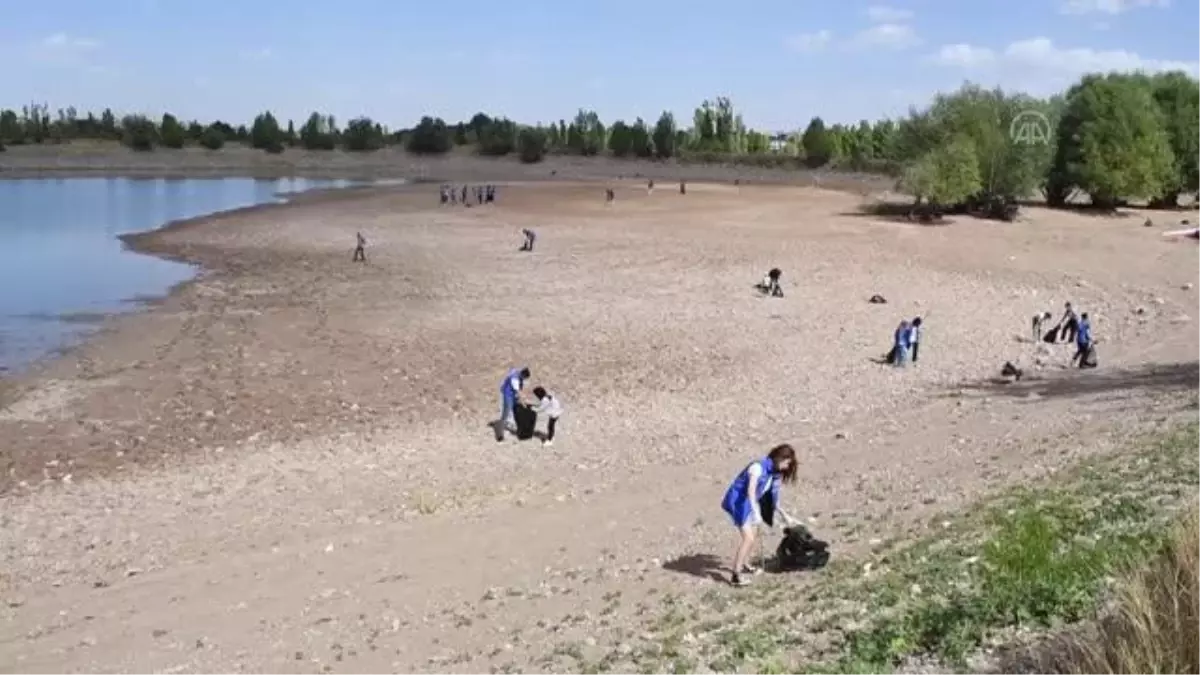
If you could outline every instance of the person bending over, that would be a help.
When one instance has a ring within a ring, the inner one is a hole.
[[[501,396],[501,415],[497,424],[496,437],[499,442],[504,440],[504,432],[511,418],[515,427],[514,410],[517,404],[521,402],[521,391],[531,375],[530,369],[526,367],[520,368],[511,368],[506,374],[500,388]]]
[[[547,415],[547,429],[546,436],[543,442],[543,446],[548,447],[552,445],[555,437],[557,424],[563,412],[563,407],[559,398],[552,393],[547,391],[544,387],[538,386],[533,389],[534,396],[538,399],[537,413]]]
[[[1076,339],[1079,325],[1079,321],[1078,316],[1075,311],[1070,302],[1066,302],[1064,314],[1058,325],[1062,326],[1061,339],[1064,341],[1071,341]]]
[[[763,523],[762,502],[767,499],[786,526],[795,521],[779,507],[780,489],[783,483],[794,483],[797,474],[796,453],[790,444],[782,444],[771,449],[767,456],[751,462],[731,482],[722,501],[721,507],[730,517],[740,536],[740,540],[734,556],[731,583],[736,586],[742,586],[748,583],[747,574],[758,573],[757,569],[750,566],[747,562],[757,534],[758,525]]]
[[[524,241],[519,251],[529,252],[533,252],[536,238],[536,233],[531,229],[526,228],[521,230],[524,237]]]

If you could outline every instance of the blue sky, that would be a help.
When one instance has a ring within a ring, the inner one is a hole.
[[[1063,88],[1084,71],[1198,69],[1200,11],[1195,0],[908,0],[890,2],[793,0],[604,2],[363,0],[207,2],[174,0],[59,0],[52,3],[8,2],[0,28],[0,58],[25,66],[6,70],[0,106],[17,107],[31,101],[156,115],[167,110],[188,118],[247,121],[264,108],[300,122],[312,109],[331,113],[343,121],[362,113],[393,127],[409,126],[425,113],[458,121],[480,110],[527,122],[570,118],[580,106],[596,110],[604,121],[641,116],[651,121],[667,108],[686,122],[700,100],[728,95],[750,126],[776,131],[802,127],[815,114],[833,122],[896,116],[967,80],[1044,94]]]

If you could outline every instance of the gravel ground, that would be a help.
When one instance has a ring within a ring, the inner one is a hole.
[[[717,506],[726,483],[749,459],[786,440],[800,449],[803,481],[786,499],[848,557],[874,538],[903,536],[925,517],[1098,451],[1117,430],[1156,422],[1180,391],[1196,391],[1197,247],[1163,239],[1139,217],[1104,219],[1033,209],[1016,225],[960,220],[942,228],[855,216],[861,196],[803,187],[691,185],[687,194],[615,180],[501,185],[498,205],[438,209],[434,186],[361,190],[179,224],[129,241],[138,249],[200,262],[209,271],[142,314],[114,319],[98,338],[6,386],[0,418],[7,468],[0,480],[0,668],[7,671],[237,671],[320,672],[538,670],[556,667],[544,658],[569,639],[597,649],[637,637],[642,606],[668,593],[705,593],[731,551],[733,536]],[[567,407],[556,446],[493,440],[500,376],[518,363],[532,367],[533,381],[559,393]],[[1027,342],[1028,317],[1068,300],[1092,314],[1103,367],[1086,373],[1064,368],[1072,350]],[[921,364],[905,371],[878,365],[897,321],[926,317]],[[787,298],[763,299],[750,288],[772,266],[782,267]],[[992,382],[1005,359],[1026,366],[1030,376],[1019,386]],[[365,266],[349,262],[356,230],[369,239]],[[534,254],[517,252],[522,226],[540,233]],[[603,186],[616,186],[616,203],[604,205]]]

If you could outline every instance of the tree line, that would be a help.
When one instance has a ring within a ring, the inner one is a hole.
[[[32,104],[19,110],[0,110],[0,150],[6,145],[68,143],[79,138],[118,141],[139,152],[197,146],[217,150],[232,142],[277,154],[294,147],[315,151],[369,152],[395,146],[416,154],[439,155],[462,147],[493,158],[512,155],[529,164],[555,154],[751,164],[783,167],[832,168],[892,174],[919,202],[939,208],[966,208],[1009,203],[1040,191],[1051,204],[1065,204],[1077,192],[1086,193],[1097,206],[1112,207],[1127,199],[1143,199],[1160,206],[1175,204],[1180,194],[1200,190],[1200,83],[1183,73],[1087,75],[1064,93],[1046,99],[968,84],[953,93],[940,94],[924,109],[912,109],[904,119],[828,125],[818,116],[801,132],[772,134],[748,128],[728,98],[708,99],[695,109],[689,126],[680,125],[671,112],[663,112],[654,122],[617,120],[606,126],[594,111],[580,110],[572,120],[529,125],[481,113],[455,124],[427,115],[409,129],[391,130],[365,116],[340,125],[333,116],[314,112],[298,127],[266,110],[247,125],[182,120],[169,113],[156,120],[138,114],[119,117],[111,110],[83,115],[72,107],[51,112],[45,104]]]

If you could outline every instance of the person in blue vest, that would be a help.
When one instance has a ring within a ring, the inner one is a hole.
[[[757,569],[747,564],[756,536],[758,524],[764,523],[762,510],[764,500],[774,507],[774,511],[786,525],[795,521],[778,506],[781,484],[794,482],[797,472],[796,452],[790,444],[782,444],[771,449],[767,456],[754,461],[745,467],[734,479],[728,488],[721,503],[722,508],[731,518],[740,535],[740,541],[734,557],[731,583],[737,587],[748,584],[747,574],[758,573]]]
[[[531,376],[531,372],[528,367],[510,368],[501,384],[500,390],[502,399],[501,404],[501,415],[496,427],[496,437],[498,441],[503,441],[506,427],[513,416],[516,405],[521,399],[521,393],[524,386]]]
[[[1091,326],[1088,314],[1085,312],[1080,315],[1076,328],[1075,338],[1077,349],[1076,353],[1072,356],[1072,362],[1079,361],[1079,368],[1088,368],[1088,354],[1091,348],[1092,342]]]

